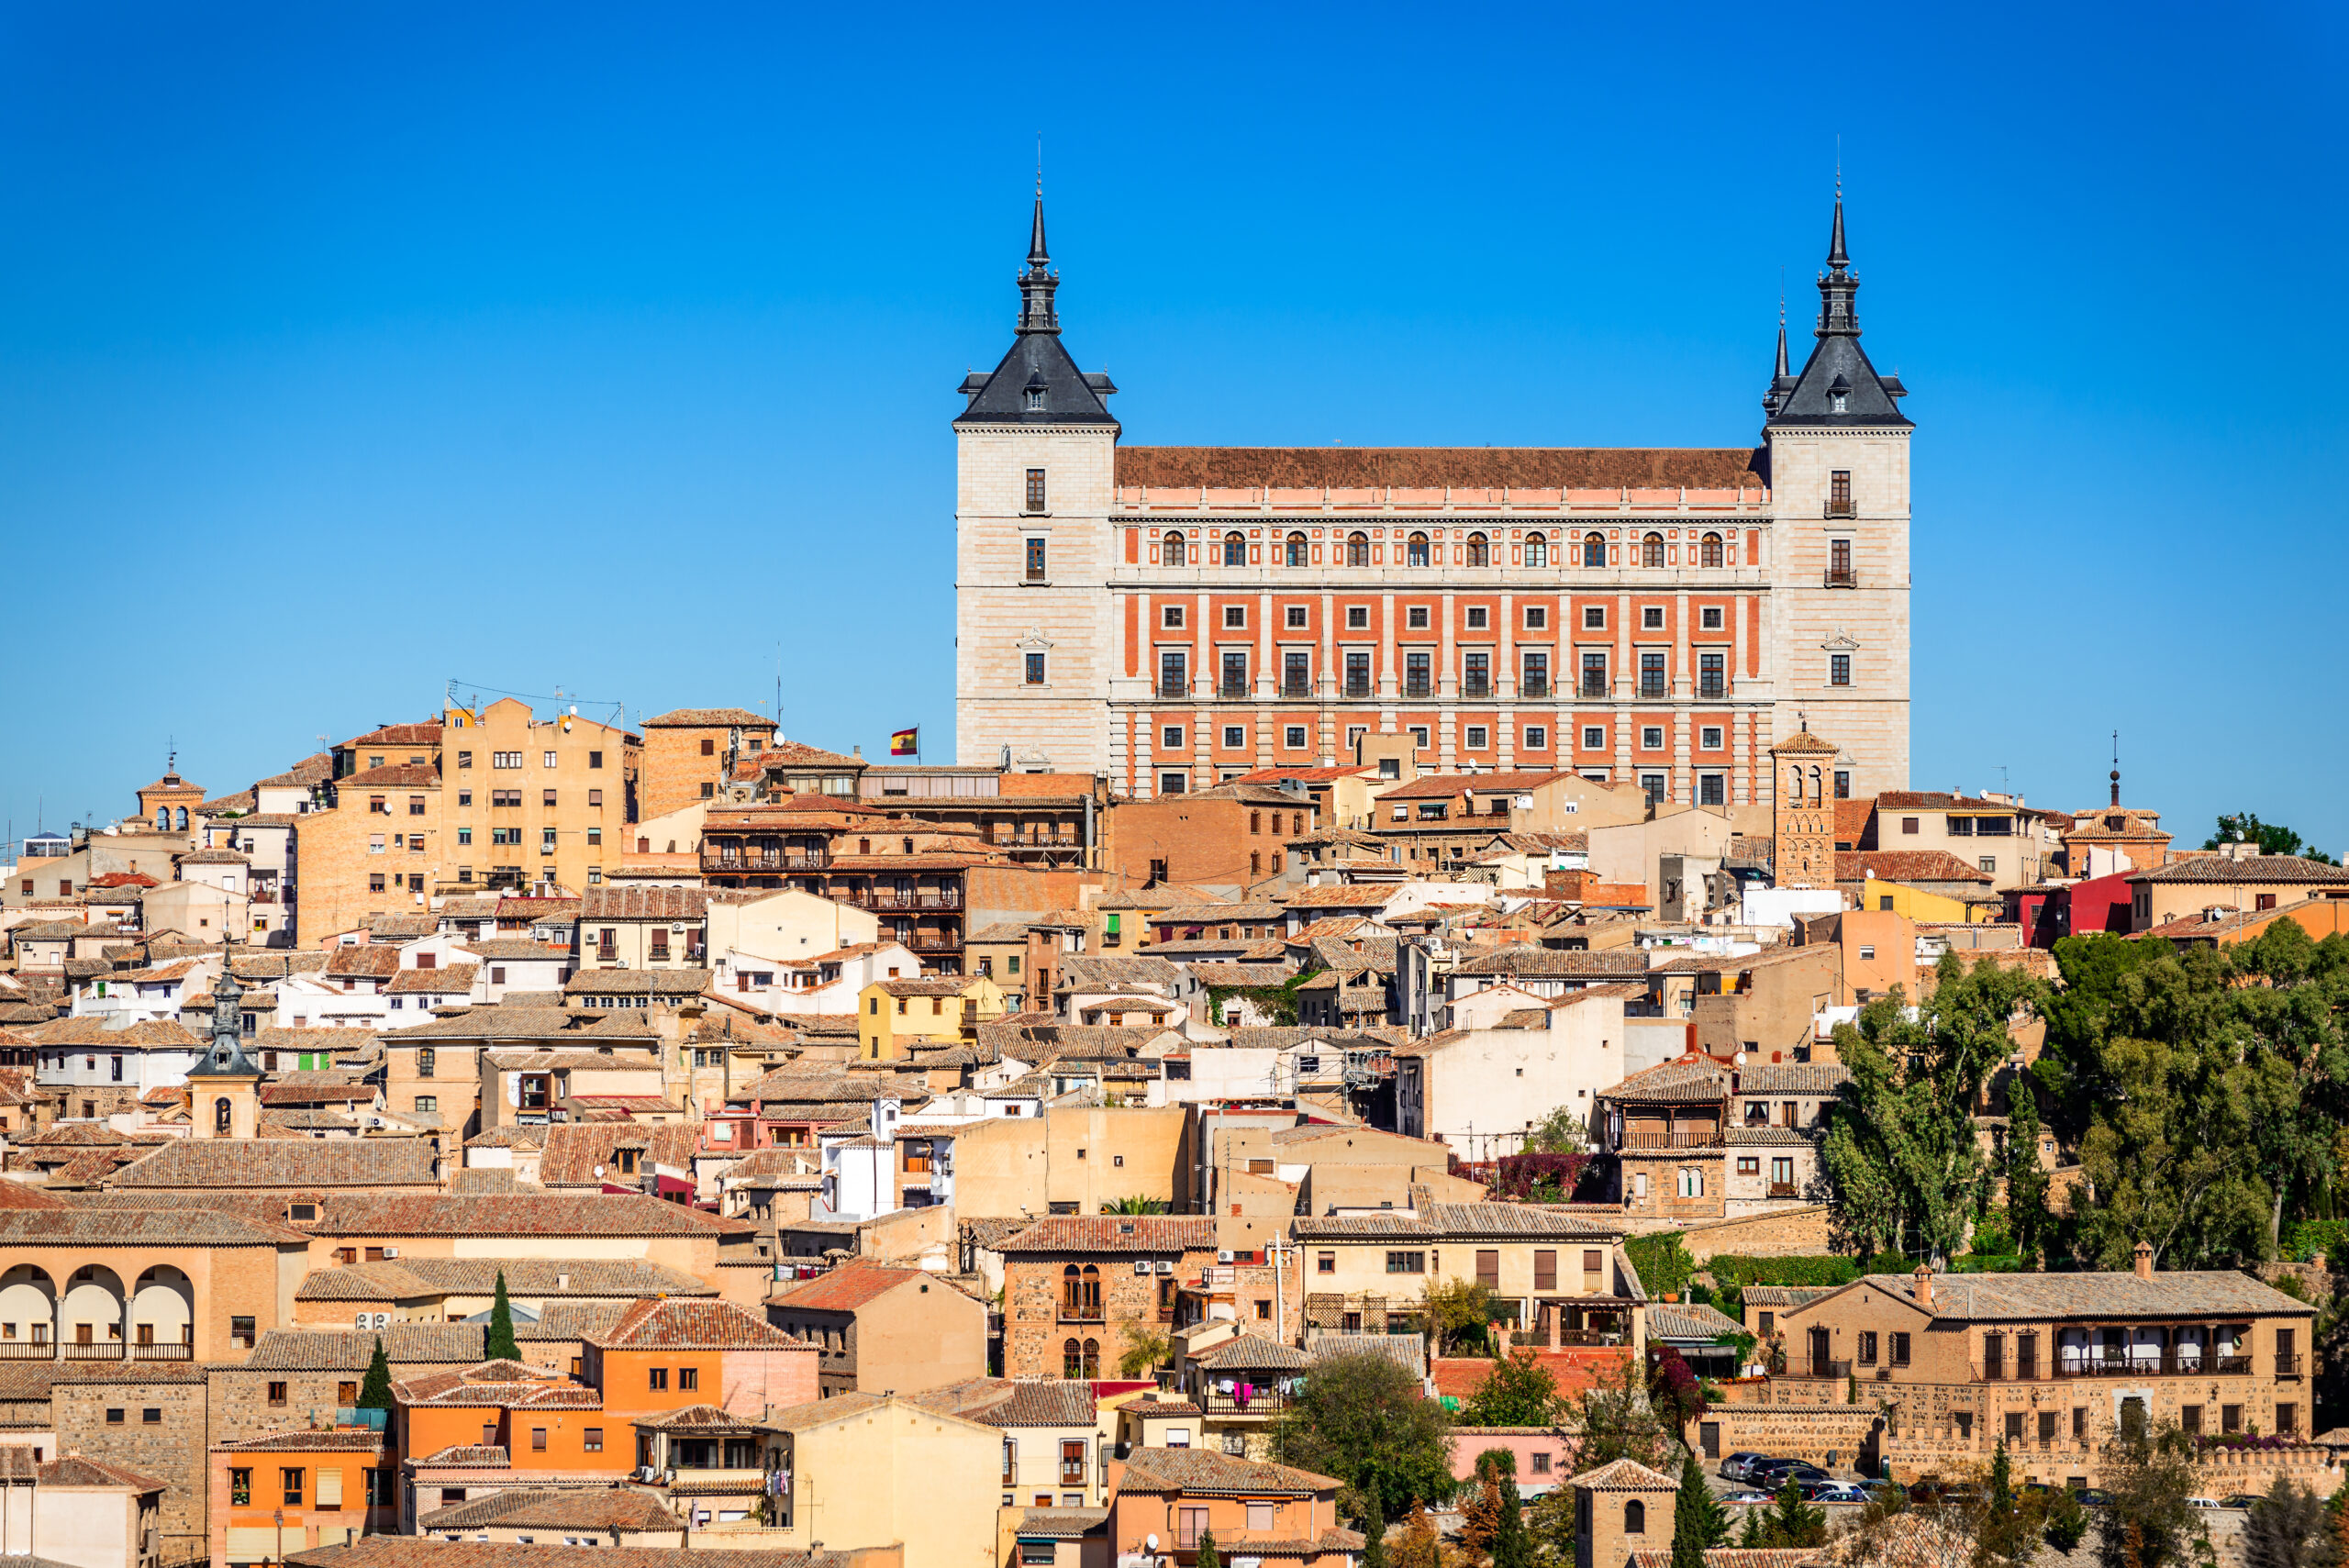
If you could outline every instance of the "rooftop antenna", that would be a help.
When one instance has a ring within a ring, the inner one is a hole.
[[[1041,131],[1037,134],[1036,170],[1036,196],[1041,199],[1043,188],[1043,139]]]

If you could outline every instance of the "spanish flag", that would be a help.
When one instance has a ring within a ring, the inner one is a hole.
[[[892,732],[890,752],[892,756],[918,756],[918,727]]]

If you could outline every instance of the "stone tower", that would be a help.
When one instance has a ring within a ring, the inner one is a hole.
[[[1106,373],[1081,373],[1061,339],[1055,300],[1059,280],[1048,255],[1040,181],[1026,266],[1017,280],[1023,299],[1013,344],[993,373],[969,374],[960,388],[967,406],[953,422],[957,439],[957,761],[965,764],[995,762],[1008,749],[1013,765],[1035,771],[1094,772],[1108,763],[1110,529],[1119,426],[1103,400],[1117,390]]]
[[[1850,263],[1839,179],[1825,267],[1818,278],[1820,304],[1813,350],[1799,372],[1789,372],[1783,324],[1773,379],[1764,401],[1770,477],[1778,517],[1777,590],[1771,595],[1779,708],[1801,707],[1835,735],[1869,792],[1906,787],[1909,758],[1909,447],[1913,426],[1898,406],[1907,392],[1898,376],[1878,372],[1862,346],[1855,303],[1860,281]]]
[[[1827,888],[1834,886],[1835,809],[1831,785],[1838,754],[1837,745],[1811,734],[1805,719],[1795,735],[1769,749],[1776,782],[1773,807],[1774,864],[1776,887]]]

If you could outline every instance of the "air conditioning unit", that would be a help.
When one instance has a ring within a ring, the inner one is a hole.
[[[1234,1261],[1234,1252],[1229,1250],[1219,1250],[1218,1253],[1218,1261],[1219,1264],[1230,1265]]]
[[[1149,1260],[1136,1261],[1134,1267],[1134,1273],[1138,1275],[1149,1275],[1152,1272],[1152,1265]]]
[[[399,1254],[398,1248],[391,1246],[386,1246],[383,1250],[384,1259],[388,1260],[396,1259]]]
[[[1162,1276],[1173,1275],[1174,1270],[1174,1262],[1170,1260],[1159,1260],[1156,1265],[1156,1273]]]

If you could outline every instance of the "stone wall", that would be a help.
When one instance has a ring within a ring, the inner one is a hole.
[[[1686,1249],[1699,1263],[1718,1254],[1761,1256],[1791,1256],[1824,1253],[1834,1250],[1825,1205],[1808,1205],[1764,1213],[1684,1224],[1670,1220],[1643,1220],[1634,1216],[1627,1220],[1627,1229],[1634,1236],[1682,1229]]]
[[[148,1365],[61,1375],[51,1385],[51,1415],[60,1451],[122,1466],[167,1484],[160,1512],[161,1562],[169,1564],[208,1556],[208,1523],[206,1512],[208,1420],[205,1368],[189,1363]],[[120,1421],[109,1420],[109,1411],[120,1411]]]
[[[1709,1462],[1730,1452],[1751,1451],[1783,1457],[1793,1457],[1827,1467],[1860,1465],[1864,1472],[1872,1472],[1880,1456],[1884,1419],[1875,1406],[1732,1403],[1715,1406],[1696,1424],[1698,1450]]]

